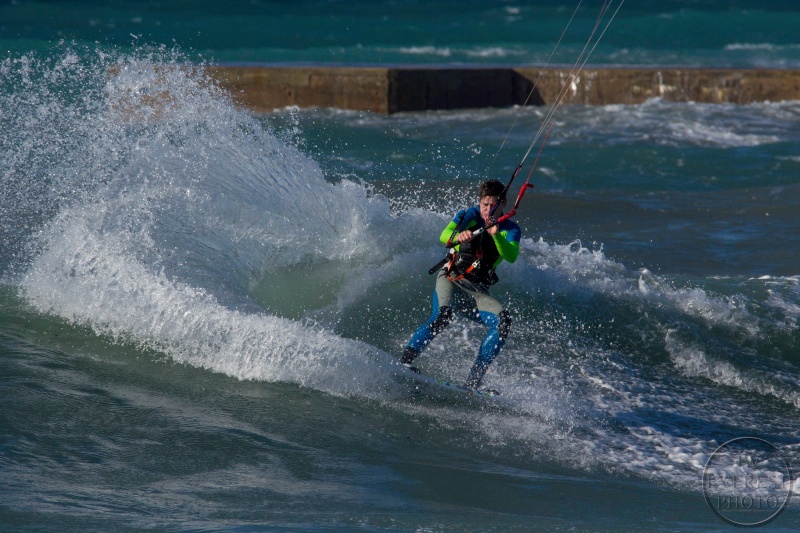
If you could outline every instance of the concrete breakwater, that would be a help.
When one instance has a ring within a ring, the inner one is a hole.
[[[288,106],[309,107],[329,107],[389,114],[394,112],[522,105],[549,105],[555,100],[566,83],[565,103],[594,105],[617,104],[637,104],[656,97],[669,101],[742,104],[767,101],[800,100],[800,70],[760,69],[718,69],[667,67],[615,68],[584,68],[578,76],[571,76],[568,68],[396,67],[280,66],[214,66],[207,69],[212,78],[232,93],[238,102],[256,112],[267,112]]]

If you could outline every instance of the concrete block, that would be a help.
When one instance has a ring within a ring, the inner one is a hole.
[[[726,103],[743,104],[762,101],[800,100],[800,70],[663,68],[659,67],[627,68],[585,68],[576,75],[567,68],[400,67],[217,66],[208,68],[209,74],[234,95],[235,100],[256,112],[267,112],[288,106],[309,107],[329,107],[382,113],[523,105],[550,105],[561,97],[565,104],[603,105],[610,104],[639,104],[653,97],[675,102]]]

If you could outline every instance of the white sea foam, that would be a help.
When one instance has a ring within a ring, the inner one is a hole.
[[[666,348],[677,367],[690,377],[702,377],[719,384],[736,388],[742,390],[775,397],[795,407],[800,409],[800,391],[797,380],[788,376],[784,377],[777,371],[771,374],[766,374],[762,371],[754,369],[739,369],[730,362],[709,357],[701,347],[680,341],[672,332],[668,332],[666,338]]]
[[[721,146],[734,147],[749,147],[780,142],[781,138],[775,135],[744,134],[738,133],[732,129],[716,126],[710,126],[702,123],[694,122],[676,122],[669,124],[668,128],[673,132],[673,134],[684,141],[695,142],[709,143]]]
[[[88,176],[91,190],[67,203],[43,227],[38,239],[38,251],[18,287],[36,309],[94,329],[99,334],[161,352],[174,360],[245,379],[292,382],[337,394],[376,395],[376,383],[385,383],[394,365],[382,351],[360,342],[343,338],[310,324],[279,318],[258,310],[247,293],[248,277],[313,258],[348,259],[369,254],[368,242],[357,230],[388,216],[385,199],[367,197],[366,188],[345,181],[333,186],[325,181],[318,166],[292,146],[282,143],[190,70],[130,60],[119,65],[105,84],[104,101],[80,111],[62,108],[60,115],[74,118],[68,129],[84,143],[72,152],[75,176]],[[52,164],[49,157],[35,162],[37,166]]]
[[[450,46],[446,47],[428,46],[413,46],[409,47],[401,47],[397,50],[403,54],[418,56],[432,56],[446,58],[460,57],[467,58],[505,58],[511,56],[523,56],[529,53],[525,50],[516,48],[510,48],[497,46],[483,47],[459,48]]]
[[[387,358],[368,345],[340,337],[313,326],[260,313],[247,313],[229,309],[222,305],[206,290],[169,279],[165,274],[143,264],[125,248],[124,235],[113,237],[97,232],[73,213],[66,213],[52,226],[52,239],[45,252],[38,257],[20,285],[29,302],[42,311],[55,314],[71,322],[88,326],[100,334],[165,353],[176,361],[224,373],[242,379],[291,382],[339,394],[355,393],[369,395],[377,383],[385,382],[391,371]]]
[[[776,324],[789,331],[796,331],[800,326],[800,290],[796,285],[788,291],[780,291],[772,289],[768,291],[768,298],[765,304],[780,311],[783,316],[783,321]]]
[[[797,49],[800,48],[800,44],[786,44],[764,43],[732,43],[724,46],[724,50],[729,51],[768,51],[772,52]]]
[[[451,48],[447,47],[423,46],[414,46],[410,47],[402,47],[398,50],[402,53],[412,55],[433,55],[441,57],[449,57],[453,54]]]
[[[760,331],[758,322],[737,299],[723,298],[710,294],[701,288],[675,287],[668,281],[645,270],[634,272],[628,270],[625,266],[606,257],[601,248],[587,249],[579,240],[566,245],[550,244],[542,240],[524,239],[523,248],[531,252],[524,255],[525,263],[546,277],[544,285],[568,292],[589,290],[615,298],[645,302],[654,308],[669,307],[682,314],[703,320],[710,324],[723,325],[737,329],[745,328],[755,337]],[[527,274],[512,268],[522,286],[526,285],[522,279]]]

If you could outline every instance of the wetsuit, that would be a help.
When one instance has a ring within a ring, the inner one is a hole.
[[[468,387],[475,388],[479,386],[486,371],[505,343],[511,324],[510,316],[500,303],[488,293],[488,287],[498,280],[494,270],[504,259],[512,263],[518,258],[521,233],[519,226],[509,219],[499,224],[497,234],[482,233],[471,241],[456,247],[457,252],[450,262],[438,272],[432,300],[432,314],[428,321],[418,328],[408,343],[401,360],[405,364],[409,365],[420,353],[453,319],[452,302],[454,285],[473,298],[475,302],[474,314],[489,328],[484,337],[466,383]],[[478,205],[460,211],[442,232],[439,239],[443,244],[447,243],[457,228],[474,231],[485,226]]]

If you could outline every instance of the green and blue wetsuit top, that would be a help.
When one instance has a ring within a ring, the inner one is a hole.
[[[479,264],[467,277],[480,282],[489,282],[494,275],[495,268],[504,260],[511,263],[515,262],[519,254],[521,234],[520,226],[508,218],[499,224],[497,232],[494,236],[485,231],[469,242],[456,246],[457,256],[454,265],[472,264],[477,257]],[[467,209],[459,211],[440,235],[440,241],[446,245],[452,236],[454,241],[457,234],[456,230],[458,226],[460,231],[474,231],[485,226],[485,222],[481,216],[479,206],[473,206]]]

